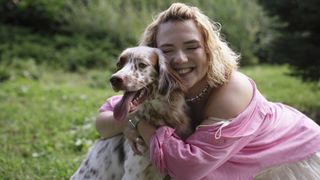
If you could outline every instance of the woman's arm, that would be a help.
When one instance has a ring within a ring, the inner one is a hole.
[[[111,111],[105,111],[98,114],[98,115],[96,119],[96,128],[98,132],[102,138],[109,138],[117,135],[123,132],[127,126],[127,121],[116,121],[113,116],[113,112]]]
[[[144,145],[145,145],[145,142],[140,138],[137,139],[137,137],[141,137],[140,136],[137,130],[132,128],[133,127],[128,126],[128,121],[118,121],[114,119],[112,111],[104,111],[99,114],[96,119],[96,128],[102,138],[110,138],[119,134],[123,133],[125,137],[129,140],[129,143],[133,150],[135,154],[137,154],[141,155],[142,153],[138,148],[137,144]]]
[[[217,169],[250,142],[255,136],[251,135],[240,137],[235,137],[231,138],[227,137],[220,137],[220,139],[215,139],[214,130],[211,132],[199,129],[184,141],[179,138],[171,127],[162,126],[156,130],[155,134],[151,137],[149,146],[150,152],[150,159],[161,172],[169,174],[174,179],[200,179],[208,175],[212,172]]]

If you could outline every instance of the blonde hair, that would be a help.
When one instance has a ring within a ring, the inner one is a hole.
[[[200,11],[197,7],[189,6],[185,4],[181,3],[173,3],[168,9],[160,13],[146,29],[142,36],[140,41],[140,45],[150,46],[153,47],[157,47],[157,40],[156,38],[160,25],[169,21],[178,21],[193,20],[199,30],[202,34],[204,41],[205,51],[207,55],[209,61],[209,65],[207,75],[207,79],[209,84],[213,87],[217,87],[222,85],[226,83],[230,78],[232,71],[236,70],[238,66],[238,61],[240,56],[234,52],[220,36],[220,25],[215,22],[211,22],[209,18]]]

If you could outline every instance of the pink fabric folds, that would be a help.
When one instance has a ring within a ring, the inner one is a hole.
[[[248,107],[228,124],[221,129],[222,123],[216,123],[211,125],[201,126],[184,142],[176,136],[172,128],[164,126],[158,129],[150,141],[150,158],[154,163],[162,172],[167,173],[174,179],[182,180],[205,179],[217,179],[221,180],[240,179],[246,180],[253,179],[257,172],[266,168],[281,164],[294,162],[305,159],[320,150],[320,127],[310,119],[295,109],[282,104],[269,102],[258,92],[252,80],[254,91],[254,95]],[[221,137],[216,140],[215,135],[218,130],[221,130]]]

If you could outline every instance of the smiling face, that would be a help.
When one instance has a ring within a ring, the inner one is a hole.
[[[172,67],[186,83],[186,86],[188,90],[188,93],[193,94],[191,91],[197,92],[197,89],[201,88],[207,84],[206,75],[208,70],[208,66],[209,62],[206,55],[204,44],[203,37],[193,21],[191,20],[186,20],[184,21],[171,21],[164,23],[160,24],[157,36],[156,35],[157,43],[157,47],[161,49]]]

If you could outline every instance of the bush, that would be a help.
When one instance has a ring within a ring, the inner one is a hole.
[[[41,70],[38,67],[33,59],[16,59],[16,58],[9,61],[5,61],[1,62],[0,67],[0,82],[6,81],[11,79],[12,80],[22,77],[25,78],[32,80],[38,80],[41,74]]]
[[[198,1],[199,7],[202,7],[206,14],[214,20],[222,24],[222,32],[228,42],[230,42],[230,46],[235,50],[240,53],[242,57],[241,62],[240,60],[241,65],[250,65],[257,64],[259,61],[257,57],[259,53],[270,41],[273,37],[271,36],[266,36],[266,34],[271,34],[269,26],[272,20],[266,17],[261,7],[257,4],[255,0],[240,1],[234,0],[224,1],[226,0],[217,0],[213,1]]]
[[[117,0],[119,1],[103,0],[82,1],[60,0],[52,7],[46,7],[55,1],[46,2],[42,0],[36,2],[28,0],[24,1],[25,5],[20,0],[16,6],[23,9],[32,6],[42,8],[46,15],[39,13],[36,15],[47,17],[54,20],[46,22],[51,25],[39,25],[52,32],[52,25],[55,25],[55,21],[59,18],[59,26],[55,26],[54,33],[40,33],[31,28],[16,28],[15,26],[3,25],[0,26],[0,39],[3,39],[0,45],[0,61],[4,59],[9,60],[15,58],[20,59],[27,58],[31,58],[38,64],[47,64],[52,67],[60,68],[71,71],[78,71],[88,68],[105,68],[111,71],[114,67],[115,59],[119,52],[127,47],[136,45],[140,36],[153,16],[170,5],[171,1],[156,0],[144,1],[135,0],[131,1]],[[261,54],[261,50],[265,48],[272,36],[266,36],[266,34],[271,34],[268,27],[269,21],[262,12],[260,7],[256,4],[255,0],[241,1],[229,0],[203,1],[189,0],[188,3],[197,6],[207,14],[212,19],[222,23],[222,34],[226,35],[226,40],[230,42],[231,46],[242,55],[241,65],[257,64],[256,54]],[[8,11],[8,15],[1,18],[5,20],[7,16],[13,16],[15,12]],[[28,11],[21,11],[21,16]],[[16,2],[7,0],[3,2]]]
[[[80,1],[76,3],[69,4],[68,10],[63,12],[62,15],[64,22],[64,29],[73,33],[84,34],[88,36],[107,36],[118,49],[124,49],[125,47],[135,45],[144,29],[151,20],[153,15],[169,7],[171,1],[156,0],[144,1],[135,0],[130,2],[122,0],[117,1],[105,0],[84,1]],[[230,0],[230,1],[219,0],[213,1],[204,1],[188,0],[183,2],[197,6],[213,19],[222,24],[222,33],[226,35],[226,39],[231,43],[231,46],[243,56],[241,63],[243,65],[257,64],[258,62],[256,55],[262,51],[270,41],[272,37],[268,27],[270,20],[263,13],[261,7],[257,4],[255,0],[241,1]]]
[[[119,49],[123,49],[128,46],[132,46],[137,44],[137,40],[142,33],[146,24],[151,18],[151,12],[146,9],[141,7],[137,8],[134,2],[127,1],[96,0],[91,1],[79,1],[68,4],[69,9],[62,13],[62,19],[64,23],[63,29],[70,32],[74,34],[83,34],[90,37],[103,37],[107,36],[115,46]]]
[[[116,57],[119,52],[110,44],[108,39],[98,39],[88,38],[83,35],[71,35],[73,36],[59,35],[47,36],[33,33],[25,28],[18,28],[4,25],[0,27],[0,39],[3,39],[3,43],[0,46],[0,61],[10,61],[14,59],[22,60],[23,59],[33,59],[34,62],[38,64],[45,64],[51,67],[57,68],[61,68],[68,71],[78,71],[87,68],[104,68],[109,70],[113,70]],[[9,35],[13,32],[13,36]]]
[[[38,30],[42,30],[44,32],[55,29],[55,28],[58,23],[59,15],[60,11],[64,9],[66,0],[56,0],[52,1],[44,0],[25,0],[21,1],[13,0],[0,0],[0,22],[11,24],[27,26],[27,27]]]
[[[6,81],[10,79],[10,71],[4,66],[0,66],[0,82],[2,82]]]
[[[281,36],[272,43],[272,51],[269,55],[273,62],[278,63],[287,63],[291,66],[292,74],[299,76],[306,80],[320,81],[320,63],[319,58],[320,54],[319,29],[320,31],[319,15],[320,15],[319,11],[320,1],[316,0],[303,1],[285,0],[258,0],[260,2],[271,16],[275,16],[281,20],[284,24],[279,30],[281,32]]]

